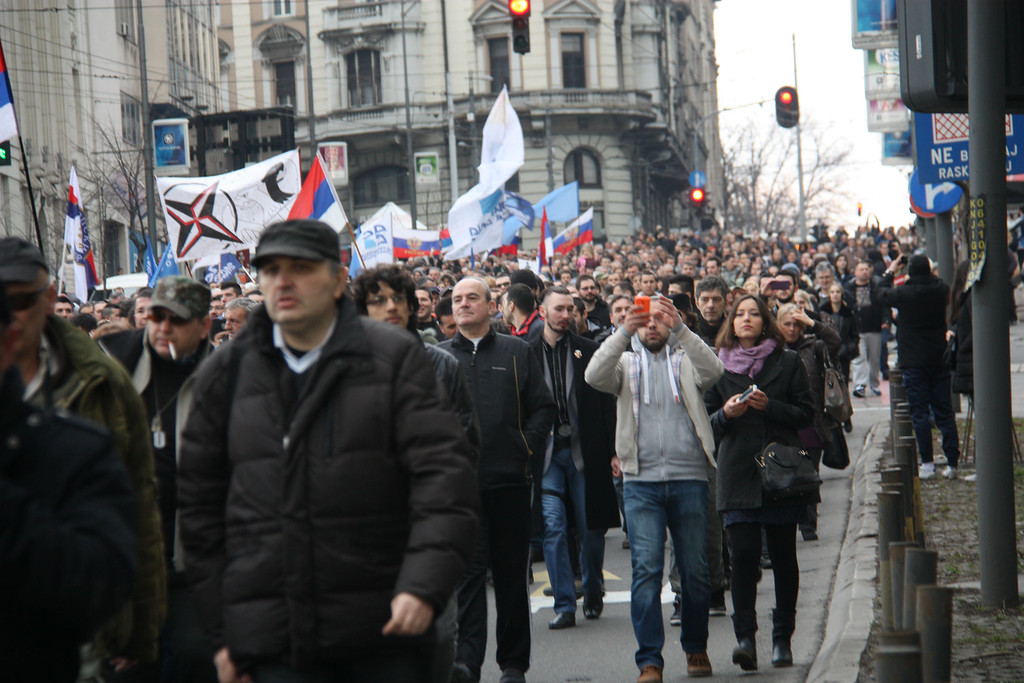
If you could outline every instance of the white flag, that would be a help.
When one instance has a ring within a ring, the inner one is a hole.
[[[524,141],[521,125],[509,99],[507,89],[503,88],[496,100],[484,126],[479,182],[453,204],[448,214],[448,229],[452,244],[452,253],[464,252],[479,232],[496,222],[501,223],[508,215],[501,192],[505,182],[521,168],[524,162]]]
[[[298,150],[293,150],[237,171],[211,177],[183,178],[166,177],[157,179],[157,187],[162,204],[170,243],[176,262],[191,260],[210,254],[241,250],[254,247],[267,226],[287,219],[301,187],[301,178]]]

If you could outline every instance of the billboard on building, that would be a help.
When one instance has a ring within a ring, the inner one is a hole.
[[[865,60],[865,98],[870,99],[900,98],[899,52],[897,48],[876,48],[864,50]]]
[[[152,131],[154,147],[154,169],[156,174],[169,176],[187,174],[190,170],[191,160],[190,156],[188,130],[188,119],[182,118],[153,120]]]
[[[865,49],[887,47],[896,47],[898,43],[897,22],[897,0],[852,0],[852,44],[854,48]]]
[[[330,180],[337,186],[344,186],[348,184],[349,174],[348,145],[344,142],[330,142],[318,144],[318,151]]]
[[[438,164],[438,154],[435,152],[423,152],[414,154],[416,175],[415,179],[417,187],[440,187],[440,180]]]
[[[868,123],[867,128],[869,132],[901,132],[906,130],[911,120],[911,113],[898,97],[889,99],[878,99],[868,100]]]

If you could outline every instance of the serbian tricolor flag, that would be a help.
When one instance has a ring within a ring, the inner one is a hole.
[[[512,239],[510,243],[502,246],[494,251],[494,253],[500,255],[517,256],[520,242],[520,238],[517,233]]]
[[[18,131],[11,86],[3,53],[2,45],[0,45],[0,142],[4,142],[18,135]]]
[[[74,264],[75,286],[75,296],[82,301],[88,301],[89,289],[94,289],[98,283],[90,241],[88,235],[86,221],[82,208],[81,196],[76,171],[73,165],[70,174],[68,204],[65,226],[64,244],[71,248]]]
[[[440,229],[439,235],[440,235],[441,250],[446,251],[452,248],[453,244],[448,228],[446,227]]]
[[[328,179],[319,154],[317,154],[289,213],[288,219],[312,219],[319,220],[331,226],[337,233],[344,230],[348,222],[345,212],[339,200],[332,182]]]
[[[549,264],[551,256],[554,250],[550,234],[546,208],[543,211],[541,225],[541,238],[538,253],[538,273],[544,266]]]
[[[574,221],[562,232],[553,239],[554,253],[561,255],[569,253],[584,243],[593,242],[593,208],[591,208]]]

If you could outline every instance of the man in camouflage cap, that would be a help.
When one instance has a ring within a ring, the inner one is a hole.
[[[160,653],[163,661],[173,656],[173,662],[162,662],[176,672],[174,681],[216,682],[216,675],[212,662],[214,652],[199,629],[184,573],[184,556],[177,533],[177,463],[181,432],[193,401],[193,388],[196,367],[212,350],[208,337],[211,321],[208,315],[211,293],[205,284],[184,276],[168,276],[158,281],[148,308],[148,321],[145,327],[106,336],[101,343],[105,350],[124,365],[144,402],[155,459],[168,581],[168,616],[164,631],[164,641],[169,647]]]

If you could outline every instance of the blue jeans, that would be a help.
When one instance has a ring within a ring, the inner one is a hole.
[[[638,668],[652,664],[663,668],[664,623],[661,602],[666,534],[666,527],[672,538],[676,562],[680,570],[682,614],[680,640],[683,650],[689,654],[706,652],[710,591],[706,547],[708,483],[700,481],[645,482],[627,481],[624,487],[625,510],[628,521],[632,563],[631,616],[638,647],[635,658]]]
[[[568,531],[566,500],[572,503],[575,520],[581,542],[580,564],[584,594],[589,597],[600,596],[605,543],[604,531],[587,529],[585,505],[585,484],[584,473],[577,470],[573,462],[570,448],[553,451],[551,460],[542,482],[542,498],[544,522],[544,557],[555,600],[554,609],[556,613],[569,612],[575,613],[576,605],[575,584],[569,554]]]
[[[935,423],[942,435],[942,448],[950,467],[954,468],[958,467],[959,451],[959,441],[955,417],[952,409],[951,372],[945,368],[904,368],[902,372],[920,457],[923,463],[933,463],[933,449],[930,413],[934,414]]]

